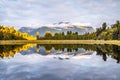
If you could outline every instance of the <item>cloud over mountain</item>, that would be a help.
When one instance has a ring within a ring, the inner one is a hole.
[[[109,23],[112,23],[119,19],[120,19],[119,13],[120,15],[120,10],[119,6],[120,4],[120,0],[0,0],[0,24],[9,25],[13,25],[17,28],[19,28],[22,26],[38,26],[42,24],[47,24],[62,21],[74,22],[89,23],[93,26],[98,27],[100,27],[101,23],[105,21]]]
[[[94,27],[89,26],[85,25],[87,26],[83,25],[79,24],[80,25],[68,22],[58,22],[60,23],[56,23],[49,25],[45,25],[41,26],[38,28],[24,27],[20,28],[19,31],[24,32],[28,32],[28,34],[33,35],[35,36],[37,31],[38,32],[40,33],[40,36],[44,36],[46,31],[50,31],[52,34],[53,36],[55,32],[59,32],[58,33],[62,32],[67,33],[67,31],[78,32],[80,34],[86,33],[87,32],[91,32],[96,31],[92,28]]]

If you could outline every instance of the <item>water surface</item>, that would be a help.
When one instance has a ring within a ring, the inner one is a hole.
[[[28,44],[24,45],[1,45],[0,48],[0,80],[120,80],[120,62],[119,64],[120,58],[120,46],[112,45],[49,45],[31,44]]]

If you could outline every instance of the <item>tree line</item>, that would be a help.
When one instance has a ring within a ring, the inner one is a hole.
[[[66,35],[64,32],[59,33],[55,32],[57,33],[54,33],[53,37],[50,31],[46,31],[45,35],[43,36],[45,37],[39,37],[39,35],[37,35],[37,39],[42,40],[120,40],[120,21],[118,21],[114,24],[110,26],[112,27],[108,27],[106,22],[104,22],[100,28],[96,28],[96,31],[94,32],[88,33],[90,32],[88,32],[84,34],[78,34],[78,32],[67,31]]]

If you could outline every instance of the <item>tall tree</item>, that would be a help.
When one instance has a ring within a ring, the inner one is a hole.
[[[106,30],[107,25],[105,21],[102,25],[102,31]]]

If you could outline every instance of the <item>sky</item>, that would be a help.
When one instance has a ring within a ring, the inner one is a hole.
[[[19,28],[24,26],[25,27],[39,27],[42,25],[55,23],[63,21],[64,22],[79,23],[89,25],[95,27],[100,27],[103,22],[107,22],[109,26],[110,25],[116,22],[116,20],[120,20],[120,0],[0,0],[0,25],[4,25],[15,26],[15,28]]]

